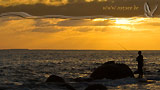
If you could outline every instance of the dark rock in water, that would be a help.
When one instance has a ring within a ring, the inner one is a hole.
[[[61,83],[65,83],[65,80],[64,79],[60,77],[55,75],[50,75],[52,76],[48,77],[49,78],[45,81],[48,82]]]
[[[48,83],[54,83],[59,86],[64,87],[65,87],[69,90],[75,90],[72,86],[64,82],[66,81],[64,79],[60,77],[55,75],[50,75],[52,76],[48,77],[49,78],[45,81]]]
[[[8,90],[12,88],[10,87],[11,88],[7,87],[9,88],[6,87],[2,87],[1,85],[0,90],[5,90],[9,89]]]
[[[135,74],[139,74],[138,70],[137,70],[133,73]]]
[[[107,90],[107,89],[104,85],[98,84],[94,84],[89,86],[84,90]]]
[[[90,76],[91,78],[96,79],[105,79],[103,78],[110,79],[119,79],[129,77],[134,77],[134,75],[130,68],[126,65],[124,64],[117,64],[113,61],[109,61],[111,62],[107,62],[102,65],[95,70]]]
[[[94,80],[91,78],[80,78],[82,77],[74,79],[74,81],[79,82],[90,82]]]
[[[68,84],[64,84],[65,87],[70,90],[77,90],[75,89],[70,85]]]

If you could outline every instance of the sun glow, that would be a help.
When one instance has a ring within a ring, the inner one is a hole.
[[[129,30],[136,31],[136,28],[133,26],[115,26],[113,27],[125,30]]]
[[[115,24],[132,24],[130,19],[116,19],[115,22]]]
[[[93,21],[104,21],[108,19],[101,18],[97,18],[92,20]]]
[[[137,19],[133,18],[107,18],[109,19],[103,18],[98,18],[91,20],[93,21],[97,22],[95,21],[99,22],[108,21],[106,20],[111,21],[109,23],[121,25],[125,25],[132,24],[130,25],[136,24],[140,24],[142,20],[143,21],[145,19],[139,19],[135,18]]]

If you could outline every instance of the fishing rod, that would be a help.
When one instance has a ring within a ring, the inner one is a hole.
[[[131,55],[134,56],[133,53],[132,53],[119,43],[117,43],[118,45]]]
[[[144,59],[145,58],[147,57],[145,57],[143,58],[143,75],[147,75],[146,74],[145,70],[146,72],[146,66],[144,61],[147,59]],[[132,53],[119,43],[117,43],[118,45],[130,54],[133,55]],[[138,51],[137,49],[136,51]],[[135,70],[135,72],[136,72],[136,71]]]

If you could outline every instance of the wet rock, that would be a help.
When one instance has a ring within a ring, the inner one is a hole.
[[[49,78],[45,81],[48,82],[61,83],[65,83],[65,80],[64,79],[60,77],[55,75],[50,75],[52,76],[48,77]]]
[[[48,78],[46,81],[48,83],[53,83],[58,86],[63,87],[65,87],[69,90],[75,90],[72,86],[66,83],[64,79],[60,77],[55,75],[52,75],[49,77]]]
[[[107,90],[107,89],[104,85],[98,84],[94,84],[89,86],[84,90]]]
[[[65,87],[69,90],[77,90],[75,89],[70,85],[68,84],[64,84]]]
[[[91,78],[80,78],[82,77],[74,79],[74,81],[79,82],[90,82],[94,80]]]
[[[133,73],[135,74],[139,74],[138,70],[137,70]]]
[[[109,61],[111,62],[107,62],[102,65],[96,69],[95,70],[90,76],[91,78],[96,79],[105,79],[103,78],[110,79],[119,79],[129,77],[134,77],[134,75],[130,68],[126,65],[124,64],[117,64],[113,61]]]

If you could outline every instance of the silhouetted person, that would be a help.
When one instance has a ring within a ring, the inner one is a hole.
[[[136,60],[138,63],[138,71],[139,77],[137,78],[142,78],[143,76],[143,55],[140,55],[143,53],[140,51],[138,51],[138,55],[139,55],[136,59]]]

